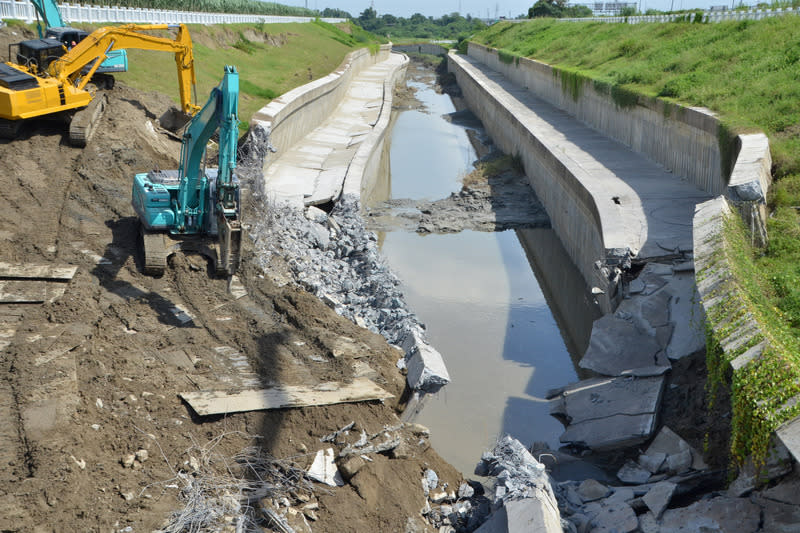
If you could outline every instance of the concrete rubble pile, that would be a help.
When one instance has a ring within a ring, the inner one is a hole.
[[[366,229],[360,214],[359,199],[345,196],[338,201],[330,214],[316,207],[309,207],[303,212],[284,205],[266,205],[263,209],[265,217],[253,224],[250,231],[261,268],[268,272],[272,257],[276,255],[284,258],[293,280],[318,297],[338,313],[359,325],[384,336],[390,344],[401,347],[405,355],[397,366],[408,369],[407,380],[412,390],[433,393],[449,382],[449,375],[440,354],[427,341],[424,327],[405,304],[399,281],[379,254],[376,235]]]
[[[580,362],[580,366],[610,378],[600,378],[583,381],[551,391],[548,396],[552,403],[552,413],[568,427],[560,439],[563,443],[600,451],[640,444],[651,438],[656,428],[666,374],[671,368],[671,361],[684,357],[704,348],[703,312],[696,294],[692,262],[682,260],[672,264],[648,263],[627,287],[626,296],[613,314],[608,314],[595,321],[587,350]]]
[[[550,477],[545,468],[519,441],[509,436],[505,436],[500,439],[491,452],[484,453],[475,470],[476,475],[493,477],[492,512],[487,521],[475,531],[482,533],[492,533],[534,531],[545,533],[560,533],[563,529],[557,501],[553,491]]]

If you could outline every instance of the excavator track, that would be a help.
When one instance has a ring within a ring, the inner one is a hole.
[[[9,139],[14,139],[18,136],[22,126],[23,122],[22,120],[12,120],[0,119],[0,138]]]
[[[80,147],[85,147],[95,129],[95,127],[102,115],[107,103],[105,95],[99,95],[92,100],[87,107],[75,113],[72,118],[69,128],[69,138],[71,146]]]
[[[163,233],[147,231],[142,225],[141,229],[144,257],[143,270],[145,274],[156,276],[162,276],[167,266],[167,259],[172,251],[170,246],[168,247]]]

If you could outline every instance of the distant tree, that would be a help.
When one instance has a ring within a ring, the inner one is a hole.
[[[637,10],[635,7],[627,6],[622,8],[620,12],[620,16],[624,16],[624,17],[637,15]]]
[[[358,20],[359,25],[364,29],[368,31],[373,31],[377,30],[380,26],[380,22],[377,16],[377,13],[375,9],[371,7],[366,9],[359,15]]]
[[[352,15],[348,12],[340,9],[332,8],[326,8],[322,11],[321,16],[327,18],[342,18],[353,19]]]
[[[577,18],[585,18],[593,16],[593,12],[588,6],[579,4],[580,5],[576,5],[568,6],[562,11],[562,16],[566,17]]]
[[[528,10],[528,18],[550,17],[557,18],[563,16],[563,12],[565,1],[563,0],[539,0]]]
[[[396,25],[398,21],[397,17],[393,15],[389,14],[385,14],[381,16],[381,20],[384,26],[385,25]]]
[[[422,14],[418,13],[414,13],[410,18],[410,22],[413,24],[420,24],[426,22],[427,19]]]

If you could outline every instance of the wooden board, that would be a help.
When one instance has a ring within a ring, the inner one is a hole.
[[[35,279],[61,280],[68,281],[73,278],[77,270],[78,266],[60,266],[46,265],[24,264],[13,264],[0,262],[0,278]]]
[[[394,396],[369,380],[361,378],[347,384],[332,382],[322,384],[315,387],[293,386],[283,386],[267,389],[241,391],[237,393],[230,393],[223,391],[209,391],[185,393],[179,395],[201,416],[249,411],[324,405],[386,399]]]

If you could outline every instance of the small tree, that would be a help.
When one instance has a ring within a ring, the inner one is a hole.
[[[557,18],[563,16],[563,11],[565,3],[565,0],[539,0],[528,10],[528,18],[550,17]]]

